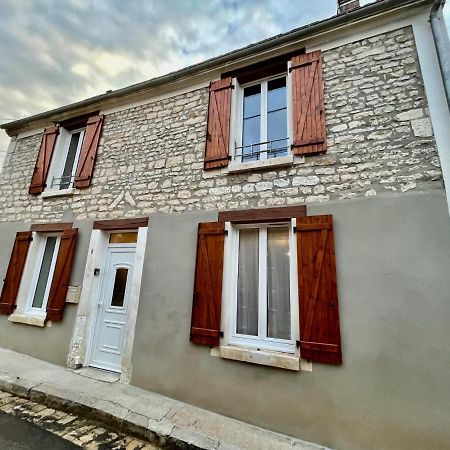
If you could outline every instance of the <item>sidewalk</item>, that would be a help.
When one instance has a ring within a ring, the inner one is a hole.
[[[106,377],[104,381],[91,378],[88,371],[75,371],[51,364],[25,355],[0,348],[0,390],[12,393],[49,406],[112,425],[121,431],[145,438],[161,447],[171,449],[207,449],[230,450],[244,449],[253,450],[282,450],[286,449],[305,450],[325,450],[323,447],[263,429],[147,391],[115,381],[113,377]]]

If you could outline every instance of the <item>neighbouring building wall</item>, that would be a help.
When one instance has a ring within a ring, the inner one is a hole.
[[[204,172],[203,167],[208,99],[208,88],[201,89],[107,115],[95,168],[92,188],[78,191],[71,197],[45,199],[40,196],[31,196],[27,193],[40,142],[40,135],[20,139],[14,152],[8,155],[0,183],[1,221],[58,220],[64,215],[71,215],[75,218],[112,218],[147,214],[155,211],[170,212],[257,207],[310,203],[375,195],[392,192],[422,191],[443,188],[441,174],[411,27],[407,27],[324,52],[325,109],[329,147],[325,155],[307,157],[305,161],[290,168],[234,175],[217,172]]]
[[[356,450],[364,449],[411,450],[447,448],[450,437],[448,422],[450,397],[445,394],[450,370],[448,354],[450,305],[449,298],[450,223],[444,193],[436,191],[432,193],[317,203],[308,207],[308,214],[333,214],[334,220],[343,356],[343,366],[332,366],[313,363],[313,372],[294,372],[211,356],[208,347],[193,345],[189,341],[197,230],[197,222],[217,220],[217,212],[197,212],[182,214],[155,214],[150,216],[151,225],[145,261],[132,360],[132,384],[148,389],[242,420],[337,449]],[[186,417],[176,417],[175,421],[193,420]]]

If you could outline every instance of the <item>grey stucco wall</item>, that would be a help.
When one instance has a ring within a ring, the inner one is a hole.
[[[63,320],[52,324],[43,328],[34,326],[10,322],[8,316],[0,315],[0,346],[60,365],[66,365],[76,312],[77,305],[67,303],[65,308]],[[82,285],[83,278],[92,226],[91,221],[75,221],[72,226],[79,229],[77,245],[70,282],[74,285]],[[0,285],[0,290],[3,283],[14,241],[16,232],[29,230],[31,224],[7,223],[0,223],[0,230]]]
[[[444,195],[438,192],[335,202],[309,207],[308,215],[333,213],[334,220],[344,364],[338,367],[313,363],[313,372],[298,373],[211,357],[208,348],[189,344],[189,334],[195,255],[197,222],[215,220],[214,212],[177,215],[152,215],[144,270],[133,354],[132,384],[249,422],[338,449],[433,449],[448,448],[450,433],[447,422],[450,412],[449,382],[450,360],[448,353],[450,310],[448,264],[450,257],[450,226]]]

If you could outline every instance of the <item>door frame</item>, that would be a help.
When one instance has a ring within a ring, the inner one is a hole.
[[[94,270],[98,268],[102,269],[106,259],[110,233],[117,231],[138,231],[136,247],[127,321],[125,326],[120,381],[130,383],[132,365],[131,361],[141,284],[148,231],[148,226],[138,226],[139,228],[96,229],[92,230],[81,293],[68,357],[67,366],[71,368],[81,368],[89,365],[90,342],[94,331],[97,306],[101,285],[101,277],[94,275]]]

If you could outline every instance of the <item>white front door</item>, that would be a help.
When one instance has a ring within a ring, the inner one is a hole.
[[[102,277],[92,344],[91,349],[90,365],[99,368],[121,373],[121,368],[124,334],[128,313],[127,309],[129,301],[135,254],[135,245],[108,246],[107,255]]]

